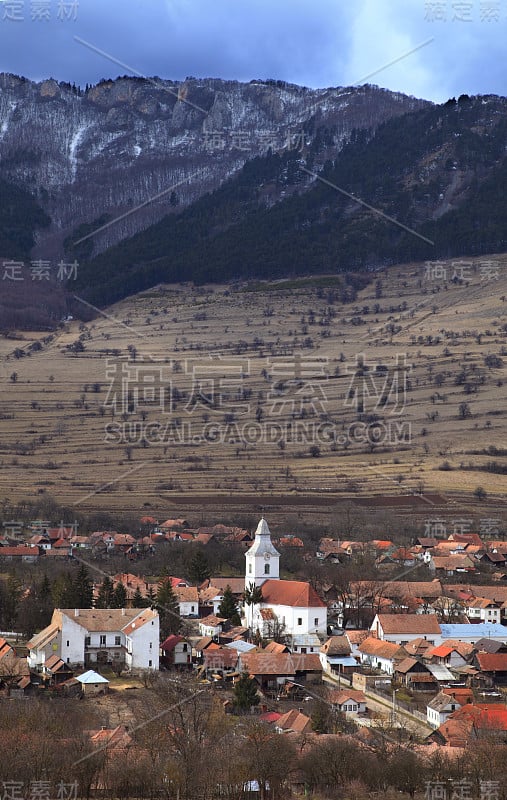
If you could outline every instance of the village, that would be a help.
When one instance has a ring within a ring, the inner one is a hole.
[[[148,692],[172,679],[196,694],[207,691],[224,719],[249,719],[270,733],[300,744],[305,752],[330,741],[351,742],[368,752],[382,740],[407,749],[423,762],[438,755],[452,765],[485,740],[501,749],[507,740],[507,542],[469,532],[417,537],[411,545],[400,546],[388,540],[356,541],[321,537],[313,553],[298,535],[274,537],[264,517],[253,531],[221,524],[193,530],[184,518],[160,522],[147,516],[141,522],[149,532],[137,537],[108,530],[78,536],[74,525],[53,526],[46,520],[34,520],[20,536],[6,533],[0,541],[1,570],[23,570],[58,562],[72,566],[89,594],[86,607],[53,607],[47,624],[28,638],[14,628],[0,633],[0,703],[24,699],[30,704],[49,697],[65,702],[108,703],[109,719],[120,719],[109,711],[122,705],[127,689]],[[173,543],[193,549],[194,581],[165,573],[155,578],[138,574],[137,565]],[[121,723],[88,731],[87,748],[106,748],[108,754],[140,749],[132,725]],[[206,549],[214,539],[235,546],[244,565],[244,576],[212,576],[206,568]],[[308,566],[309,580],[282,579],[284,554],[290,552]],[[361,559],[373,559],[377,578],[361,579]],[[123,571],[108,574],[108,558],[125,565]],[[288,773],[279,785],[296,792],[299,788]],[[252,772],[243,785],[257,778]],[[421,786],[421,774],[413,780]]]

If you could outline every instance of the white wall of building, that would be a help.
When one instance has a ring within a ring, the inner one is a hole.
[[[262,604],[254,607],[253,628],[259,628],[262,632],[264,625],[264,621],[260,615],[260,608],[267,607],[271,608],[276,616],[280,624],[285,626],[284,633],[288,635],[306,634],[315,633],[327,634],[327,607],[321,607],[310,608],[302,607],[296,607],[281,605],[266,605]],[[247,608],[247,619],[248,617],[248,605]]]
[[[133,669],[159,669],[159,618],[158,614],[153,620],[149,620],[139,627],[134,629],[126,638],[127,649],[126,664]]]
[[[86,629],[79,624],[79,609],[76,609],[75,616],[73,619],[62,613],[62,625],[61,636],[60,657],[67,664],[84,663],[85,639],[87,633]]]

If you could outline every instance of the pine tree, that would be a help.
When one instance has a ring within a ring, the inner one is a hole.
[[[137,587],[134,594],[132,598],[132,606],[135,608],[142,608],[147,607],[150,603],[148,597],[143,597],[140,591],[139,587]],[[155,596],[154,599],[155,601]]]
[[[231,621],[232,625],[237,625],[241,624],[238,608],[232,592],[231,588],[228,584],[224,591],[222,599],[218,609],[219,616]]]
[[[113,600],[113,595],[114,589],[113,584],[110,577],[106,576],[103,581],[99,589],[97,600],[95,604],[97,608],[110,608]]]
[[[171,634],[180,632],[181,626],[181,619],[179,613],[179,605],[171,583],[171,579],[160,582],[158,587],[155,606],[159,614],[160,620],[160,634],[162,641]]]
[[[69,572],[65,572],[56,579],[52,586],[52,596],[55,607],[60,608],[76,608],[80,607],[78,603],[77,590],[76,582]]]
[[[22,588],[21,583],[15,575],[9,575],[7,582],[5,596],[3,599],[3,606],[0,610],[3,619],[3,623],[8,631],[14,628],[16,621],[18,605],[22,594]]]
[[[247,672],[243,672],[236,684],[234,688],[235,707],[241,712],[246,713],[254,706],[258,705],[260,701],[257,691],[257,685],[255,680],[251,678]]]
[[[111,607],[114,608],[125,608],[127,603],[127,592],[125,587],[123,583],[119,581],[113,591]]]
[[[152,608],[156,607],[157,598],[152,586],[150,586],[146,595],[147,606]]]
[[[74,582],[75,590],[75,608],[91,608],[93,605],[93,583],[90,578],[88,571],[85,565],[81,564]]]
[[[53,608],[50,586],[47,576],[44,576],[40,582],[34,581],[28,588],[18,605],[16,621],[17,629],[29,638],[37,631],[41,630],[49,624],[51,619]]]
[[[200,549],[191,558],[188,570],[188,574],[190,579],[193,583],[200,584],[202,583],[210,577],[210,571],[208,561]]]

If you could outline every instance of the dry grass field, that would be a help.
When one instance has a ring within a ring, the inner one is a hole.
[[[90,323],[71,321],[52,335],[36,332],[0,338],[0,501],[32,500],[45,494],[75,508],[179,515],[207,507],[256,510],[263,506],[333,512],[342,499],[442,493],[457,511],[463,506],[506,511],[506,475],[477,470],[490,461],[506,464],[507,256],[490,257],[495,270],[487,276],[483,261],[450,262],[430,275],[426,264],[392,267],[377,275],[352,303],[341,304],[335,278],[214,287],[161,286],[97,313]],[[472,493],[480,486],[488,493],[482,502]],[[452,282],[453,274],[466,276],[463,283]]]

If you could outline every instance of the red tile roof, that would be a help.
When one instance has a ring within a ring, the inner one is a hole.
[[[238,660],[238,652],[229,648],[220,648],[218,649],[208,649],[204,651],[204,662],[207,669],[234,669]]]
[[[172,652],[176,646],[179,642],[183,641],[183,637],[175,634],[170,634],[164,641],[160,646],[161,650],[165,652]]]
[[[147,623],[153,620],[158,617],[158,612],[152,609],[148,608],[143,610],[141,614],[124,627],[122,629],[126,636],[131,635],[134,631],[138,629]]]
[[[439,623],[436,614],[379,614],[378,618],[384,634],[392,635],[399,634],[440,634],[441,632]]]
[[[274,642],[276,641],[270,641],[264,649],[264,652],[275,653],[284,653],[288,652],[288,648],[285,644]]]
[[[293,731],[297,733],[303,733],[311,731],[312,727],[312,722],[310,718],[302,713],[295,709],[292,709],[281,716],[276,723],[276,727],[286,731]]]
[[[490,672],[507,672],[507,653],[490,653],[480,652],[476,654],[477,662],[481,671]]]
[[[262,584],[261,589],[263,597],[263,602],[270,605],[282,605],[301,608],[325,608],[326,604],[321,599],[313,588],[309,583],[300,581],[286,581],[269,579]]]
[[[450,719],[459,720],[470,720],[476,729],[490,729],[493,731],[507,731],[507,707],[500,703],[496,704],[467,704],[451,715]]]
[[[281,546],[302,548],[304,545],[303,541],[299,537],[289,536],[279,538],[279,543]]]
[[[4,557],[9,556],[30,556],[34,558],[38,556],[39,552],[37,547],[30,547],[26,545],[20,545],[18,546],[2,546],[0,549],[0,556]]]
[[[269,653],[265,652],[240,653],[241,669],[245,670],[254,675],[282,675],[289,676],[293,675],[297,672],[303,672],[307,671],[316,672],[322,672],[322,668],[318,654],[311,654]]]
[[[341,705],[349,700],[353,700],[357,703],[366,703],[366,697],[363,692],[357,690],[347,689],[342,690],[332,690],[328,693],[327,697],[330,702],[337,705]]]
[[[456,649],[446,644],[442,644],[429,650],[426,654],[429,657],[437,656],[438,657],[444,658],[450,655],[450,654]]]
[[[259,715],[259,719],[265,722],[270,723],[276,722],[282,716],[280,713],[276,712],[266,712],[264,713]]]
[[[199,625],[210,627],[217,627],[221,625],[226,621],[225,619],[215,615],[210,615],[206,617],[199,620]]]
[[[362,642],[359,646],[359,651],[364,654],[386,659],[400,659],[400,660],[406,656],[406,652],[402,646],[386,641],[381,640],[374,637],[369,637]]]

